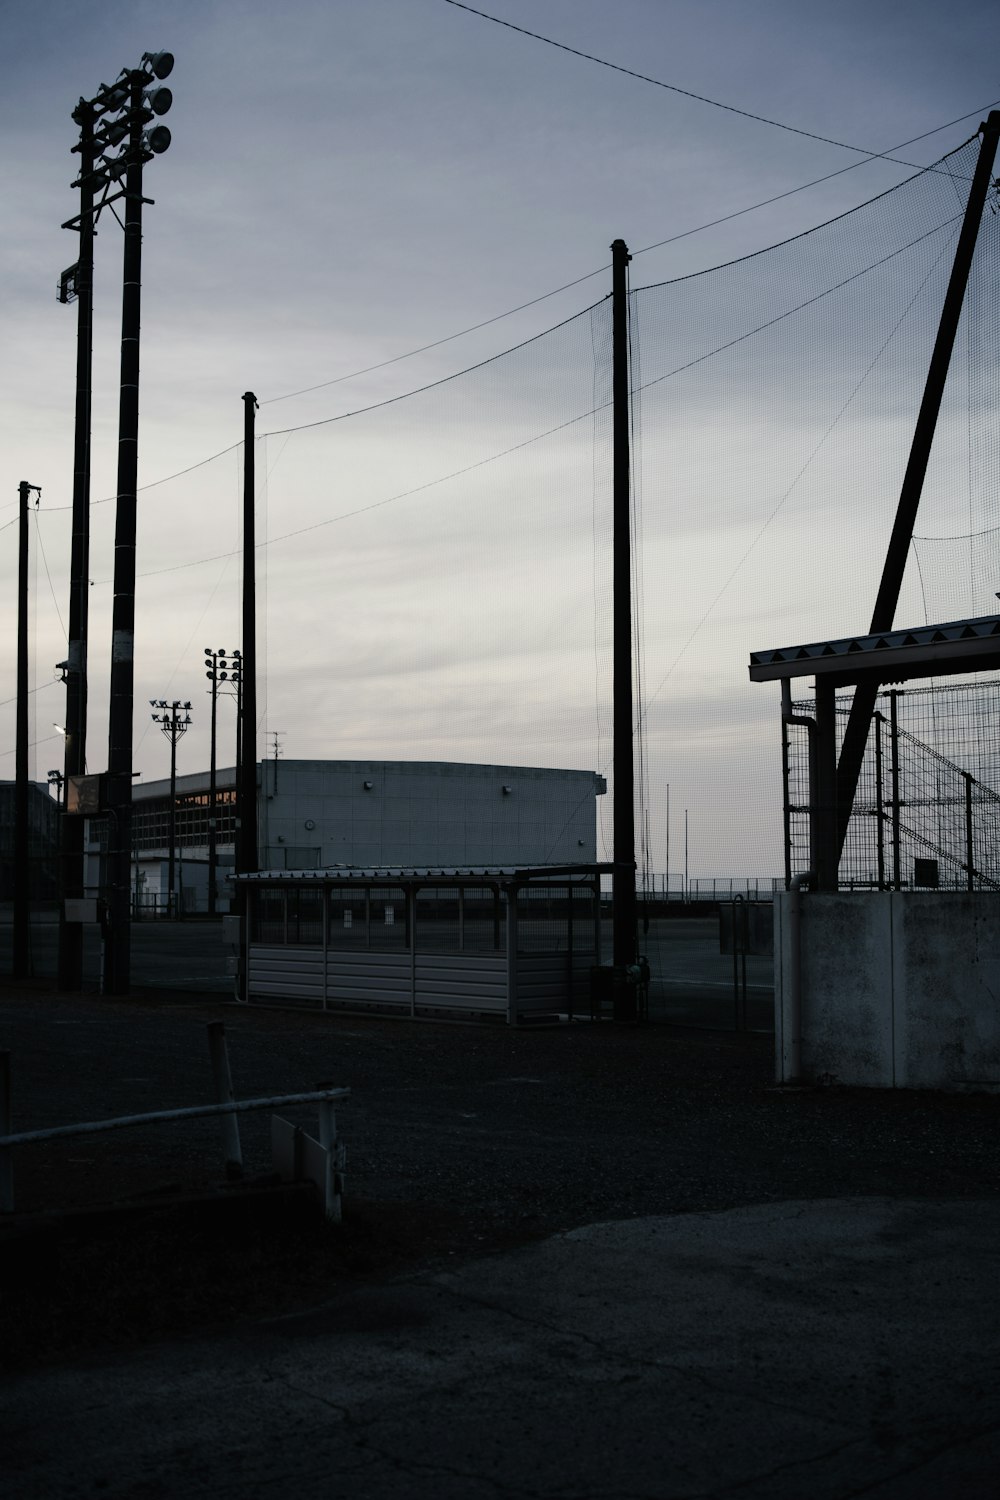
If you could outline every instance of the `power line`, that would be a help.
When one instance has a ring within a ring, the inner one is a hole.
[[[331,417],[325,417],[317,422],[308,422],[289,428],[277,428],[270,432],[265,432],[261,437],[282,437],[293,432],[302,432],[309,428],[317,428],[332,422],[341,422],[348,417],[360,416],[368,411],[374,411],[382,405],[389,405],[393,402],[402,401],[408,396],[417,396],[451,380],[456,380],[462,375],[467,375],[503,357],[532,343],[536,339],[540,339],[571,322],[574,317],[579,317],[585,312],[591,312],[599,303],[594,303],[588,308],[580,309],[579,313],[567,318],[529,339],[525,339],[521,344],[512,345],[508,350],[502,350],[485,360],[481,360],[475,365],[470,365],[461,371],[457,371],[452,375],[446,375],[438,381],[433,381],[425,386],[419,386],[398,396],[392,396],[383,402],[377,402],[369,407],[361,407],[354,411],[346,411]],[[308,390],[321,390],[323,386],[335,386],[343,381],[353,380],[358,375],[363,375],[374,369],[385,369],[389,365],[397,365],[401,362],[432,348],[437,348],[461,338],[468,333],[473,333],[478,329],[483,329],[493,323],[498,323],[525,308],[530,308],[555,296],[571,287],[578,287],[582,282],[589,281],[596,276],[606,275],[608,266],[600,266],[593,272],[589,272],[584,276],[578,276],[574,280],[543,294],[520,306],[487,319],[457,333],[452,333],[443,339],[438,339],[432,344],[421,345],[417,350],[410,350],[405,354],[399,354],[391,360],[385,360],[379,365],[372,365],[364,371],[355,371],[353,375],[341,375],[334,380],[326,381],[320,386],[309,386]],[[809,234],[813,234],[838,220],[867,207],[900,187],[905,187],[923,172],[936,171],[940,164],[956,151],[963,150],[963,145],[968,145],[968,140],[943,156],[937,157],[936,162],[931,162],[931,166],[923,166],[915,172],[915,177],[908,177],[870,198],[865,199],[854,207],[849,208],[829,219],[825,219],[807,229],[803,229],[786,240],[779,240],[772,245],[767,245],[757,251],[752,251],[733,260],[707,267],[703,272],[691,272],[673,279],[673,281],[686,281],[693,276],[701,276],[721,269],[721,266],[736,266],[744,260],[750,260],[756,255],[764,255],[769,251],[780,248],[784,245],[789,245],[795,240],[802,239]],[[778,202],[782,198],[786,198],[830,180],[854,169],[858,166],[864,166],[866,162],[853,162],[848,166],[843,166],[835,172],[829,172],[823,177],[817,177],[807,183],[803,183],[798,187],[791,187],[782,193],[778,193],[772,198],[763,199],[759,204],[751,204],[746,208],[739,208],[732,213],[726,214],[720,219],[713,219],[693,229],[682,229],[681,233],[671,236],[665,240],[658,240],[652,245],[647,245],[638,251],[633,251],[633,258],[639,255],[644,255],[649,251],[655,251],[665,245],[671,245],[678,240],[683,240],[693,235],[702,233],[702,229],[710,229],[721,223],[727,223],[731,219],[736,219],[774,202]],[[226,447],[195,463],[191,463],[173,474],[167,474],[150,483],[139,486],[138,492],[142,495],[149,490],[154,489],[161,484],[168,484],[176,478],[182,478],[187,474],[192,474],[197,469],[201,468],[217,459],[225,458],[226,453],[235,453],[241,447],[241,443],[232,443]],[[902,141],[902,145],[911,145],[916,141],[920,141],[948,129],[964,120],[968,120],[983,112],[979,110],[970,110],[968,114],[961,115],[945,124],[940,124],[932,130],[927,130],[921,135],[912,136],[909,141]],[[106,495],[92,503],[96,505],[106,505],[114,499],[115,495]],[[70,505],[52,505],[48,508],[49,514],[59,510],[70,510]],[[887,154],[876,151],[868,160],[880,159],[893,160]],[[0,531],[6,531],[7,527],[16,524],[16,516],[4,526],[0,526]],[[651,284],[663,287],[670,285],[668,281]],[[303,395],[307,392],[292,392],[288,395]],[[283,401],[283,396],[276,396],[272,401]],[[228,556],[228,553],[217,553],[217,556]],[[988,105],[984,110],[990,110],[994,105]],[[144,574],[145,578],[152,574]],[[1000,101],[993,101],[999,105]],[[895,151],[901,147],[894,147]],[[974,135],[969,139],[975,139]]]
[[[874,159],[896,161],[891,153],[908,147],[976,116],[986,113],[998,104],[998,100],[942,124],[897,144],[884,153],[869,153],[862,159],[802,184],[636,250],[633,257],[661,248],[744,216],[825,183],[865,165]],[[453,333],[377,363],[308,387],[261,401],[261,405],[272,404],[331,387],[389,367],[480,330],[607,272],[607,266],[603,265],[594,270],[519,305]]]
[[[257,550],[265,549],[278,543],[387,506],[485,466],[591,417],[612,404],[608,401],[486,458],[407,490],[346,512],[335,515],[257,543]],[[955,223],[962,216],[957,214],[842,280],[788,309],[769,320],[752,328],[721,345],[715,347],[687,362],[634,388],[635,394],[646,390],[744,342],[825,298],[925,241],[935,234]],[[235,552],[225,552],[151,571],[138,576],[147,577],[183,570],[233,556]],[[685,276],[675,279],[680,282],[694,278]],[[751,260],[759,251],[741,259]],[[112,580],[104,579],[99,582],[104,585]],[[322,423],[313,423],[306,426],[325,425]],[[740,264],[738,260],[726,265]],[[844,216],[837,216],[831,223]],[[591,312],[599,303],[592,305]],[[638,288],[640,292],[649,288]],[[343,416],[354,415],[346,412]],[[802,236],[792,236],[793,240]],[[293,428],[287,431],[301,430]]]
[[[445,0],[445,3],[464,10],[486,20],[575,56],[638,80],[756,122],[763,123],[786,132],[861,154],[869,159],[879,158],[894,161],[898,160],[885,153],[874,152],[800,127],[794,126],[700,94],[609,61],[466,4],[463,0]],[[909,167],[917,165],[911,162],[899,163]]]
[[[602,266],[594,270],[504,312],[486,319],[451,335],[443,337],[399,355],[341,376],[283,395],[261,401],[260,405],[272,404],[336,385],[382,369],[435,348],[491,325],[595,277],[605,272],[606,267]]]

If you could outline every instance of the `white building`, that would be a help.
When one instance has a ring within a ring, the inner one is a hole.
[[[607,790],[604,777],[591,771],[436,762],[382,761],[269,760],[258,765],[258,865],[261,870],[311,870],[344,867],[515,867],[593,863],[597,857],[596,798]],[[206,910],[209,813],[209,775],[207,771],[177,777],[175,805],[175,890],[183,892],[184,910]],[[166,905],[170,818],[170,782],[166,780],[134,784],[132,829],[136,887],[141,904],[155,908]],[[235,836],[235,769],[217,771],[216,820],[219,910],[227,909]],[[92,851],[97,856],[107,833],[94,818]],[[91,868],[91,887],[100,886],[96,858]]]

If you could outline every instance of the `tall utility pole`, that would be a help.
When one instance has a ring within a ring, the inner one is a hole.
[[[244,409],[243,594],[242,688],[240,706],[240,758],[237,770],[237,815],[236,868],[238,872],[256,871],[258,859],[257,840],[256,623],[255,576],[255,479],[254,454],[256,398],[251,391],[243,395]]]
[[[618,1021],[634,1022],[638,1016],[635,966],[638,957],[634,807],[631,597],[629,402],[629,340],[627,267],[631,258],[624,241],[618,238],[612,243],[613,307],[613,597],[614,728],[613,745],[614,783],[614,860],[613,917],[614,1013]]]
[[[191,725],[190,702],[182,704],[178,701],[150,700],[150,707],[162,711],[151,715],[153,721],[169,739],[171,747],[170,778],[168,880],[168,915],[172,916],[177,914],[175,883],[176,851],[176,760],[177,742]]]
[[[872,635],[892,630],[898,600],[958,326],[1000,136],[1000,112],[992,111],[980,128],[981,144],[922,398],[870,628]],[[836,855],[838,863],[850,819],[880,683],[857,685],[844,735],[836,779]],[[835,869],[832,873],[832,887],[837,885]]]
[[[78,302],[72,529],[65,716],[64,781],[86,771],[88,619],[89,601],[89,522],[91,449],[94,207],[95,191],[95,123],[109,103],[108,97],[91,100],[81,99],[71,118],[79,125],[80,196],[78,261],[61,277],[59,298],[62,303]],[[83,930],[81,922],[66,922],[65,899],[84,896],[84,818],[64,815],[60,818],[60,902],[58,980],[60,990],[78,990],[82,987]]]
[[[28,542],[29,494],[42,492],[36,487],[22,480],[18,486],[19,498],[18,627],[17,640],[15,770],[15,809],[13,887],[12,973],[14,978],[28,978],[30,967],[29,814],[28,793]]]
[[[169,90],[154,90],[147,101],[146,91],[153,77],[166,77],[174,63],[171,54],[146,55],[151,71],[142,68],[128,71],[128,147],[118,161],[125,174],[125,199],[118,469],[111,657],[108,772],[109,858],[108,936],[105,945],[104,993],[115,995],[127,994],[130,984],[131,930],[131,846],[137,478],[139,395],[139,361],[143,166],[170,143],[170,132],[161,125],[147,135],[145,127],[155,118],[157,96],[169,95]]]

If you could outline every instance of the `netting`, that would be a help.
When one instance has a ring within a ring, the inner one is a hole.
[[[992,679],[880,692],[840,864],[841,888],[922,888],[1000,890],[1000,681]],[[807,730],[801,725],[788,726],[788,826],[791,874],[806,872],[810,865],[810,813],[814,806],[809,781]],[[838,751],[850,707],[850,694],[837,698]],[[796,713],[813,716],[815,704],[810,699],[795,705]]]
[[[749,650],[856,632],[869,617],[979,141],[975,142],[855,211],[790,242],[699,275],[631,291],[637,701],[640,706],[638,826],[646,871],[677,874],[684,812],[690,815],[690,879],[739,871],[760,878],[781,874],[781,776],[776,696],[747,683]],[[611,306],[605,299],[536,338],[453,378],[432,364],[422,390],[401,393],[382,370],[353,385],[349,411],[329,409],[345,387],[270,409],[297,418],[257,438],[260,754],[279,730],[286,757],[417,759],[578,768],[611,774]],[[135,753],[147,776],[165,774],[168,753],[145,720],[145,698],[191,699],[193,723],[181,749],[178,774],[207,766],[209,706],[203,652],[240,646],[240,447],[139,493]],[[974,273],[976,297],[965,314],[921,514],[955,530],[987,515],[996,490],[996,219],[988,212]],[[90,765],[105,763],[113,503],[93,508]],[[900,623],[923,619],[925,563],[906,581]],[[219,765],[234,763],[234,714],[223,699],[219,715]],[[69,517],[42,514],[50,559],[69,544]],[[599,805],[598,857],[610,857],[614,782]]]
[[[664,843],[655,818],[670,783],[673,807],[689,807],[692,874],[747,870],[767,876],[780,873],[781,772],[776,694],[746,683],[750,650],[843,636],[868,626],[978,147],[974,141],[925,173],[810,235],[715,271],[634,292],[633,306],[639,346],[640,501],[644,532],[647,759],[654,840]],[[996,378],[965,312],[958,345],[978,350],[948,385],[920,515],[945,515],[968,490],[972,449],[977,475],[991,472],[997,445],[996,423],[988,423]],[[996,221],[989,213],[974,272],[979,287],[996,286]],[[896,614],[901,624],[924,619],[919,579],[910,573]]]

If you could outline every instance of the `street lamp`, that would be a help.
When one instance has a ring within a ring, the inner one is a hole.
[[[173,915],[175,904],[176,801],[176,749],[179,738],[186,732],[192,721],[190,715],[191,703],[169,702],[165,700],[149,700],[151,708],[162,710],[151,715],[153,721],[171,741],[169,826],[168,881],[168,915]]]
[[[131,814],[135,599],[135,557],[142,212],[142,167],[170,146],[170,131],[154,122],[172,103],[171,91],[158,86],[174,67],[171,53],[144,53],[139,67],[124,70],[112,85],[102,84],[93,99],[81,99],[72,116],[80,128],[80,173],[73,186],[80,190],[80,213],[62,226],[80,232],[80,258],[60,277],[59,298],[63,303],[79,300],[76,419],[71,566],[65,775],[79,774],[85,769],[87,618],[89,527],[93,241],[97,219],[104,208],[124,199],[124,245],[118,465],[107,796],[110,828],[108,934],[105,950],[104,990],[111,995],[127,993],[130,973]],[[63,894],[82,893],[83,848],[81,820],[63,819]],[[78,988],[82,959],[82,934],[78,926],[60,922],[60,983]]]
[[[237,739],[240,731],[240,703],[242,679],[242,660],[239,650],[230,653],[223,649],[204,648],[206,661],[206,676],[211,682],[210,789],[208,854],[209,858],[209,874],[208,910],[211,917],[216,911],[217,841],[216,730],[217,700],[220,683],[228,682],[235,685],[237,702]],[[237,767],[239,764],[239,745],[237,745]]]

